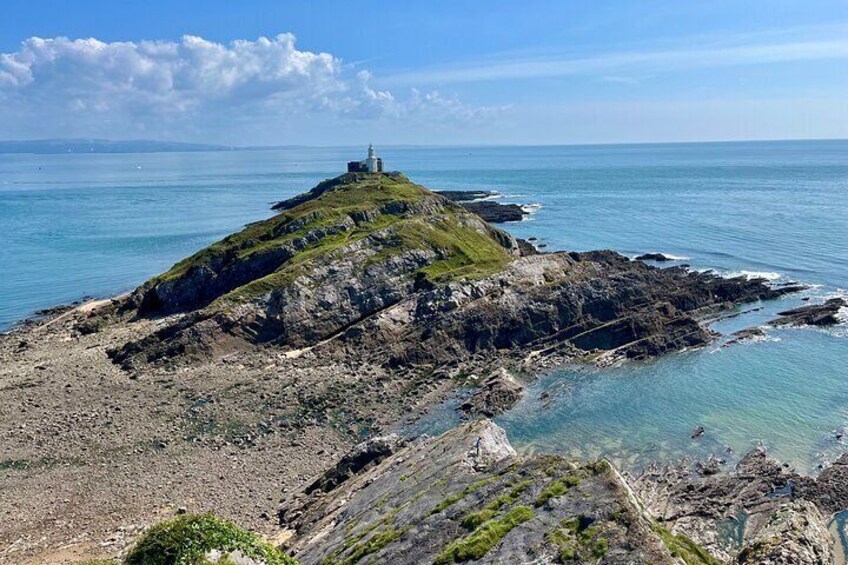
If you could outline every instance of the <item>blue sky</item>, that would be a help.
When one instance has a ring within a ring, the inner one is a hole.
[[[757,1],[465,2],[310,2],[193,0],[167,1],[4,0],[0,28],[0,138],[81,137],[148,138],[240,144],[298,144],[331,145],[363,142],[422,144],[598,143],[745,139],[848,138],[848,1]]]

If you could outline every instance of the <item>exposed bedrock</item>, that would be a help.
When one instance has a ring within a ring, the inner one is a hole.
[[[737,560],[741,563],[834,563],[834,542],[826,526],[828,519],[833,513],[848,509],[848,455],[844,455],[816,479],[799,475],[790,468],[769,458],[765,450],[756,449],[745,456],[731,472],[703,472],[708,465],[683,463],[669,466],[654,465],[632,481],[646,508],[659,522],[672,531],[684,534],[706,547],[711,553],[725,561]]]
[[[553,563],[637,563],[668,564],[677,563],[650,519],[643,515],[617,473],[605,462],[583,464],[552,456],[525,458],[517,456],[501,428],[486,420],[466,424],[435,439],[422,438],[385,459],[380,464],[346,480],[329,493],[296,493],[284,502],[280,512],[281,523],[295,532],[290,548],[302,564],[363,562],[403,564],[460,562],[528,564]]]
[[[479,563],[613,563],[717,565],[721,563],[758,564],[834,564],[833,541],[826,527],[826,512],[804,494],[815,481],[801,478],[756,450],[743,459],[733,472],[703,476],[687,466],[653,469],[637,480],[627,479],[606,461],[580,462],[549,455],[519,456],[510,445],[504,431],[487,419],[462,425],[436,438],[419,438],[338,481],[330,489],[309,487],[289,495],[280,508],[280,524],[294,532],[289,547],[302,563],[450,563],[468,561]],[[341,461],[357,458],[370,450],[362,444]]]

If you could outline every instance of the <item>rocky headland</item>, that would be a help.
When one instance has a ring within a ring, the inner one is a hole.
[[[709,562],[710,556],[689,539],[677,538],[684,526],[643,509],[619,473],[604,463],[518,458],[497,427],[474,421],[441,438],[402,445],[394,440],[349,450],[404,419],[414,417],[458,387],[473,384],[479,389],[461,407],[466,418],[499,414],[521,396],[521,379],[567,361],[603,364],[648,358],[710,343],[716,336],[705,322],[747,302],[774,299],[800,289],[797,285],[775,287],[760,279],[725,278],[680,267],[658,268],[611,251],[538,253],[532,245],[495,228],[463,206],[410,181],[400,173],[349,173],[322,183],[306,193],[276,205],[277,216],[253,224],[182,261],[128,295],[64,311],[0,337],[0,505],[5,525],[0,528],[0,563],[78,562],[84,557],[122,555],[145,525],[178,512],[215,512],[263,534],[279,545],[292,533],[289,545],[302,562],[398,562],[402,554],[445,563],[472,559],[526,563],[572,559],[596,562]],[[797,508],[768,527],[779,529],[810,517],[812,510]],[[804,497],[824,513],[843,503],[830,488],[831,505]],[[287,500],[280,529],[275,514],[281,490]]]

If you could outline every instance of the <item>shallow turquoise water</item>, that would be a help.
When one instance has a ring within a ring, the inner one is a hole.
[[[816,286],[809,293],[817,298],[844,294],[848,284],[848,141],[513,148],[381,148],[387,167],[402,170],[415,181],[437,189],[487,188],[501,191],[503,201],[541,204],[530,220],[506,226],[518,236],[538,238],[551,249],[614,249],[629,254],[656,250],[684,257],[695,268],[713,268],[725,273],[758,272],[780,281],[799,280]],[[308,189],[318,181],[337,174],[346,160],[361,155],[361,147],[244,152],[128,155],[0,155],[0,329],[44,307],[90,295],[103,296],[129,290],[186,255],[250,222],[269,216],[268,204]],[[839,326],[831,330],[771,330],[765,341],[727,348],[714,347],[673,355],[651,363],[633,363],[602,371],[565,368],[534,383],[524,401],[500,420],[517,444],[526,449],[609,456],[634,465],[653,458],[734,450],[732,458],[760,441],[802,470],[811,470],[843,447],[832,432],[848,423],[848,330]],[[800,303],[797,296],[715,326],[724,333],[764,322],[773,312]],[[450,409],[442,409],[421,426],[436,430],[451,423]],[[689,430],[703,424],[708,432],[700,441],[689,440]],[[545,402],[538,398],[545,389],[551,394]]]

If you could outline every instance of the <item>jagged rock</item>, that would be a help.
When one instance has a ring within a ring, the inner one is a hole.
[[[845,308],[848,304],[843,298],[832,298],[821,304],[805,306],[790,310],[777,313],[780,317],[768,323],[774,326],[801,326],[805,325],[816,326],[825,326],[834,325],[840,322],[839,313],[840,309]]]
[[[848,508],[848,454],[844,455],[816,479],[799,475],[789,468],[769,458],[764,449],[755,449],[746,455],[731,473],[713,473],[709,462],[661,467],[654,464],[632,482],[648,510],[670,529],[684,533],[724,561],[739,559],[739,563],[832,563],[832,541],[821,513],[828,515]],[[736,536],[722,535],[729,530],[736,530]]]
[[[378,464],[395,452],[404,445],[404,441],[396,434],[374,437],[359,444],[348,453],[331,469],[327,471],[304,490],[307,495],[317,491],[330,492],[352,477]]]
[[[480,416],[491,417],[501,414],[510,408],[521,398],[523,388],[504,368],[500,368],[481,383],[477,391],[457,408],[466,419]]]
[[[434,192],[454,202],[466,202],[494,196],[498,193],[493,191],[478,190],[456,191],[440,190]]]
[[[829,532],[824,518],[813,503],[806,501],[794,501],[780,506],[770,514],[767,521],[755,531],[747,535],[751,539],[746,542],[738,557],[738,563],[743,564],[772,565],[817,565],[834,563],[833,541]]]
[[[492,201],[483,201],[479,200],[498,194],[491,191],[436,191],[435,193],[458,203],[468,210],[476,214],[489,223],[499,223],[515,221],[520,221],[528,214],[519,204],[504,204]]]

